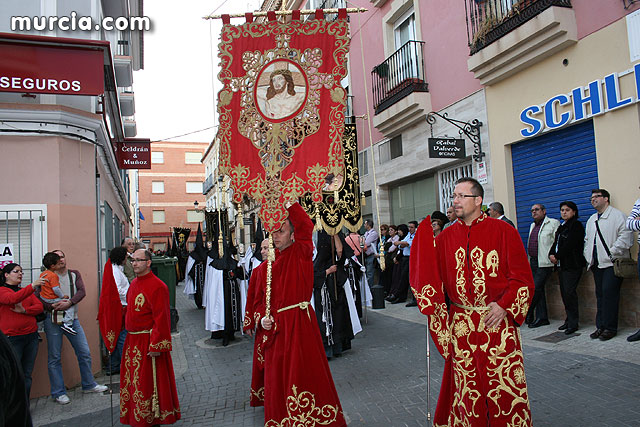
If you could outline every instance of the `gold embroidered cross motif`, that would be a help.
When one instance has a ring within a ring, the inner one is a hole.
[[[139,293],[135,298],[134,302],[135,308],[136,306],[135,311],[140,311],[140,308],[144,305],[145,301],[145,298],[143,294],[141,293]]]
[[[490,277],[497,277],[496,269],[499,267],[499,258],[498,254],[496,250],[493,250],[488,253],[486,262],[488,271],[489,270],[491,270]]]
[[[306,426],[328,425],[335,421],[338,414],[338,406],[332,406],[328,404],[321,407],[316,406],[315,396],[311,392],[305,391],[298,394],[296,385],[292,385],[292,395],[287,396],[287,411],[288,417],[284,418],[280,423],[275,420],[269,420],[264,427]]]

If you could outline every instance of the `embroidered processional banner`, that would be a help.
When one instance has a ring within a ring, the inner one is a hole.
[[[220,154],[220,171],[230,177],[236,203],[241,203],[244,194],[261,203],[260,217],[266,230],[271,232],[279,229],[287,216],[285,201],[294,201],[308,192],[315,203],[322,201],[322,190],[327,175],[341,173],[344,163],[342,146],[346,101],[346,92],[339,83],[348,74],[345,65],[349,42],[346,10],[341,10],[336,20],[328,22],[323,19],[322,10],[318,10],[314,19],[300,21],[300,11],[293,11],[291,22],[282,23],[277,20],[275,12],[269,12],[267,22],[253,22],[249,13],[245,24],[238,26],[230,25],[228,16],[224,16],[219,53],[221,70],[219,77],[224,86],[218,95]]]
[[[356,124],[345,124],[345,128],[342,141],[344,156],[344,169],[337,175],[330,175],[326,177],[322,193],[322,201],[316,204],[311,195],[307,193],[301,200],[301,204],[307,213],[315,222],[317,227],[318,222],[328,234],[333,235],[337,233],[344,227],[353,232],[357,232],[362,224],[359,174],[357,162],[358,152]]]

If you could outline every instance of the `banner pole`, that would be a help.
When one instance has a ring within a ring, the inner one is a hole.
[[[346,8],[346,13],[363,13],[369,10],[365,8]],[[279,10],[274,12],[278,16],[287,16],[292,15],[293,10]],[[301,15],[312,15],[316,13],[317,10],[303,9],[299,11]],[[254,11],[256,12],[251,12],[254,17],[267,17],[267,11]],[[323,14],[337,14],[340,9],[334,8],[329,9],[323,9]],[[243,13],[236,13],[227,15],[231,18],[245,18],[247,14]],[[205,16],[202,18],[206,20],[211,19],[221,19],[223,15],[221,14],[212,15]]]

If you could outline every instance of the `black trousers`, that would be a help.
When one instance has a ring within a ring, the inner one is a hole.
[[[591,267],[594,277],[597,302],[596,327],[599,329],[605,329],[617,332],[620,291],[622,279],[614,275],[614,266],[602,269],[597,267]]]
[[[548,277],[552,271],[552,267],[538,267],[538,258],[530,258],[530,264],[534,281],[535,289],[533,298],[527,316],[528,319],[533,319],[535,314],[535,320],[548,320],[547,306],[546,301],[545,286]]]
[[[561,270],[559,276],[560,287],[562,300],[565,308],[566,316],[566,323],[569,328],[578,328],[579,318],[579,308],[577,291],[577,287],[582,274],[582,269],[578,270]]]

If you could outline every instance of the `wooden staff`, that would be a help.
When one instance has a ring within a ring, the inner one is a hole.
[[[334,239],[336,235],[332,236],[330,236],[331,238],[331,242],[332,262],[332,266],[335,265],[336,260],[335,253],[335,243]],[[337,272],[333,272],[334,282],[334,293],[336,302],[338,298],[337,293]]]

